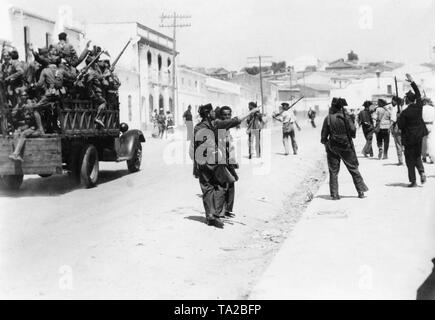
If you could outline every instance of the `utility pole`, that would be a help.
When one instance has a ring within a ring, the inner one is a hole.
[[[291,104],[293,99],[291,98],[293,97],[292,94],[292,89],[291,91],[292,85],[292,73],[293,67],[291,66],[289,66],[289,73],[290,89],[290,102]]]
[[[260,87],[261,99],[262,113],[264,113],[264,100],[263,87],[262,68],[262,59],[266,60],[266,62],[271,62],[271,56],[261,56],[261,55],[257,57],[248,57],[248,64],[252,63],[254,60],[252,59],[258,60],[260,80]]]
[[[176,42],[177,28],[189,27],[192,25],[189,23],[180,23],[177,21],[185,19],[189,19],[192,17],[189,15],[183,15],[175,13],[169,15],[163,14],[161,16],[161,21],[160,28],[173,28],[173,48],[172,71],[172,90],[173,102],[174,112],[178,111],[178,91],[176,75],[176,59],[177,55],[176,46]],[[166,25],[162,23],[167,19],[172,20],[172,24],[168,24]],[[175,118],[176,122],[178,120]]]

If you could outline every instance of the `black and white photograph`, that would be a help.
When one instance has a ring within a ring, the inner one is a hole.
[[[267,301],[319,300],[435,300],[435,19],[435,0],[94,0],[0,0],[0,300],[161,300],[179,302],[166,319],[247,315],[252,320],[264,312]],[[194,301],[209,301],[207,307]]]

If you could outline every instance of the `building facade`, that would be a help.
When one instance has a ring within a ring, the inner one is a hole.
[[[11,7],[5,12],[1,22],[2,30],[0,40],[5,41],[10,48],[15,48],[18,52],[21,60],[28,61],[34,60],[28,46],[32,43],[34,50],[45,48],[58,42],[56,21],[16,7]],[[75,47],[78,52],[84,47],[84,41],[85,35],[82,29],[71,26],[65,26],[63,31],[67,33],[69,42]]]
[[[134,39],[133,43],[129,46],[116,67],[116,72],[121,82],[121,86],[119,90],[120,98],[120,115],[121,121],[128,123],[131,127],[146,130],[152,128],[152,115],[154,110],[160,110],[173,112],[175,119],[180,119],[181,107],[175,103],[173,93],[174,86],[172,74],[173,52],[173,39],[137,22],[128,22],[126,23],[115,23],[93,24],[87,24],[86,37],[109,51],[113,59],[118,55],[129,40]]]

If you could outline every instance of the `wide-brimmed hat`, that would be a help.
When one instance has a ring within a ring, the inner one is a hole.
[[[282,108],[285,109],[289,109],[290,107],[289,103],[284,102],[282,103],[281,104]]]
[[[363,107],[369,107],[373,105],[372,101],[366,101],[363,103]]]

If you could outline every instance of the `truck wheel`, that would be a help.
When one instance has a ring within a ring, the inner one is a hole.
[[[91,188],[96,186],[98,181],[99,171],[99,162],[97,149],[92,145],[87,145],[83,150],[81,161],[80,170],[80,182],[87,188]]]
[[[6,188],[12,190],[18,190],[20,187],[23,181],[23,175],[3,175],[5,176],[1,176],[1,179]]]
[[[139,171],[141,166],[142,156],[142,147],[140,143],[139,143],[135,150],[134,155],[132,159],[127,161],[127,163],[128,169],[130,173],[134,173]]]

